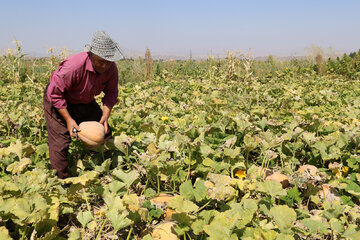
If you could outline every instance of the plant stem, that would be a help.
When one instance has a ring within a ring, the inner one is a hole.
[[[251,151],[247,149],[246,154],[246,170],[248,170],[248,164],[249,152]]]
[[[205,208],[205,207],[211,203],[211,198],[209,201],[197,210],[193,213],[196,213],[200,211]]]
[[[191,163],[191,151],[189,147],[188,148],[189,152],[188,161],[189,159],[188,173],[186,179],[187,181],[190,177]]]
[[[86,202],[87,208],[89,212],[91,212],[91,208],[89,203],[88,200],[85,190],[84,188],[83,191],[83,196]],[[91,213],[92,218],[95,220],[95,219],[92,215]]]
[[[160,191],[160,178],[161,177],[157,176],[157,192],[159,195]]]
[[[129,232],[126,240],[129,240],[132,232],[133,230],[133,226],[135,225],[132,224]]]
[[[107,218],[106,220],[105,218],[102,224],[98,234],[96,238],[96,240],[99,239],[101,233],[106,222],[107,222]]]
[[[140,195],[144,195],[143,194],[148,184],[148,180],[149,182],[148,178],[147,178],[144,188],[141,193]]]

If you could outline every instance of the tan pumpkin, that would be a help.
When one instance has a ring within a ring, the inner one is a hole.
[[[79,128],[80,126],[80,132],[79,130],[78,135],[81,141],[87,146],[91,148],[96,147],[104,143],[105,130],[103,125],[96,121],[86,121],[81,123],[80,122]]]
[[[275,172],[265,178],[265,180],[273,180],[278,182],[281,183],[283,188],[287,188],[285,187],[289,186],[289,180],[287,176],[279,173],[277,172]]]
[[[177,235],[175,233],[174,228],[176,225],[175,223],[170,221],[166,221],[155,226],[151,235],[154,240],[175,240],[179,239]]]

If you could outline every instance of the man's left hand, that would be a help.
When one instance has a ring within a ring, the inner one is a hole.
[[[112,109],[105,105],[103,107],[103,114],[99,122],[104,125],[105,133],[105,134],[108,133],[109,129],[108,124],[108,119],[110,115],[111,110]]]
[[[99,122],[104,125],[105,133],[105,134],[108,133],[109,130],[108,125],[108,118],[104,116],[102,116],[101,120]]]

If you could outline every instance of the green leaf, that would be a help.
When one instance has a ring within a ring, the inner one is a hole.
[[[182,226],[186,226],[190,227],[192,223],[194,218],[195,218],[194,216],[190,216],[190,215],[184,212],[180,213],[175,213],[172,215],[172,219],[176,221],[176,222],[181,224]]]
[[[126,209],[123,203],[123,202],[119,196],[114,193],[105,193],[103,197],[104,201],[108,207],[109,210],[113,210],[112,209],[119,211],[124,211]]]
[[[149,234],[145,235],[142,239],[143,240],[153,240],[152,236]]]
[[[351,194],[355,196],[360,197],[360,186],[354,182],[350,182],[347,186],[345,190]]]
[[[240,152],[240,148],[238,147],[234,148],[236,149],[232,149],[226,148],[224,150],[224,155],[229,157],[233,159],[235,159],[238,155],[239,157]]]
[[[332,217],[329,222],[331,229],[338,233],[342,233],[344,230],[344,223],[342,223],[339,219],[333,218]]]
[[[28,219],[31,214],[31,202],[30,202],[23,198],[19,198],[15,200],[15,204],[13,205],[11,209],[11,213],[15,215],[20,221],[24,222]]]
[[[339,132],[338,131],[339,137],[338,135],[338,139],[336,143],[337,146],[342,149],[344,147],[348,144],[349,139],[347,135],[343,133]]]
[[[207,188],[205,185],[205,181],[203,180],[197,180],[194,186],[195,187],[194,192],[195,199],[198,203],[199,202],[206,198],[208,189]]]
[[[267,193],[273,197],[278,196],[283,196],[287,195],[287,191],[282,188],[282,184],[276,181],[272,180],[266,180],[268,181],[260,182],[258,184],[258,189],[259,191]]]
[[[112,174],[114,176],[120,180],[125,183],[128,188],[139,178],[139,174],[134,170],[131,171],[127,173],[125,172],[121,169],[117,169],[113,171]]]
[[[93,217],[90,211],[86,211],[84,212],[82,211],[78,213],[77,218],[80,223],[81,223],[83,228],[85,228],[88,223],[93,219]]]
[[[120,136],[115,136],[114,139],[114,146],[123,153],[126,154],[128,154],[128,149],[131,145],[134,140],[130,137],[123,133],[122,132]]]
[[[327,228],[326,223],[323,222],[319,220],[315,220],[307,218],[301,221],[302,224],[309,229],[310,233],[315,234],[319,233],[323,234],[327,234]]]
[[[275,231],[271,230],[267,230],[259,228],[260,227],[256,228],[246,227],[246,228],[242,237],[240,238],[243,240],[275,240],[278,234]]]
[[[5,181],[1,179],[0,180],[0,190],[3,191],[11,191],[15,192],[20,190],[18,186],[14,183],[9,181]]]
[[[76,177],[67,178],[63,181],[65,181],[65,183],[80,184],[84,186],[89,182],[93,180],[97,177],[99,173],[95,171],[85,171],[83,175]]]
[[[6,150],[11,153],[15,153],[19,158],[20,159],[24,157],[28,157],[29,156],[35,151],[33,147],[30,144],[26,143],[21,143],[21,140],[18,139],[15,144],[11,143],[11,144]]]
[[[336,219],[343,215],[344,212],[346,208],[346,206],[342,205],[338,202],[336,202],[330,203],[329,201],[325,201],[324,204],[324,210],[322,214],[322,216],[329,220],[332,218],[336,218]]]
[[[70,232],[68,236],[68,240],[80,240],[81,238],[80,230],[78,229],[74,229],[74,230]]]
[[[49,144],[46,143],[36,146],[36,155],[39,156],[47,154],[49,151],[48,145]]]
[[[123,200],[124,204],[128,207],[126,208],[132,212],[136,212],[138,211],[140,207],[140,203],[139,198],[136,194],[131,194],[127,195],[124,195]]]
[[[41,240],[50,240],[59,239],[59,235],[61,232],[59,228],[55,227],[53,227],[49,233],[48,231],[45,235],[45,236],[42,237]]]
[[[150,210],[149,214],[155,218],[159,218],[163,215],[163,211],[160,209],[154,209]]]
[[[191,225],[191,228],[195,234],[196,235],[198,235],[204,231],[203,226],[209,224],[210,219],[213,217],[216,212],[215,210],[210,210],[208,211],[204,210],[199,213],[196,219]]]
[[[200,146],[200,153],[205,157],[206,157],[214,152],[214,151],[210,146],[203,144]]]
[[[112,192],[117,193],[121,190],[123,189],[126,190],[126,184],[120,181],[116,180],[112,181],[112,182],[108,184],[109,190]]]
[[[207,195],[207,188],[205,185],[205,181],[201,180],[197,181],[194,186],[195,187],[194,189],[190,180],[188,180],[180,185],[180,195],[184,196],[186,199],[191,201],[195,199],[198,202],[204,199]]]
[[[278,235],[277,236],[275,240],[294,240],[294,237],[291,235],[286,234],[282,233],[281,233]]]
[[[169,201],[168,206],[172,208],[177,212],[180,213],[184,212],[187,213],[195,211],[198,209],[198,206],[192,202],[188,200],[187,200],[182,196],[177,195]]]
[[[272,207],[270,210],[270,214],[274,219],[275,222],[278,226],[281,232],[288,233],[290,232],[290,228],[294,225],[294,223],[296,220],[296,211],[295,213],[294,209],[290,208],[286,205],[277,205],[279,206]]]
[[[115,233],[117,233],[119,230],[124,228],[127,227],[132,224],[132,222],[131,220],[127,218],[125,213],[119,214],[120,213],[116,210],[114,208],[106,213],[107,218],[110,220],[114,228]]]
[[[191,201],[194,200],[195,196],[194,198],[194,191],[192,185],[191,180],[188,180],[186,181],[180,185],[179,189],[180,193],[180,195],[184,196],[185,198],[186,199]]]
[[[0,229],[0,239],[12,239],[9,234],[9,232],[6,227],[1,226]]]
[[[145,197],[148,198],[155,197],[153,196],[157,195],[157,193],[154,189],[150,188],[147,188],[145,191]]]
[[[111,160],[110,159],[106,159],[101,165],[101,166],[96,165],[95,167],[95,171],[99,172],[100,173],[109,172],[110,167],[111,163]]]
[[[295,202],[299,205],[300,205],[302,199],[301,197],[301,193],[299,192],[297,187],[296,186],[287,191],[287,195],[285,196],[281,196],[280,199],[286,202],[288,206],[293,206]]]
[[[360,232],[358,226],[354,224],[349,224],[349,225],[345,231],[342,236],[343,237],[349,238],[351,240],[356,240],[360,239]]]
[[[306,132],[306,131],[302,133],[302,137],[304,141],[305,139],[305,141],[310,147],[316,140],[315,133]]]
[[[7,171],[12,173],[13,174],[21,173],[30,163],[31,165],[31,159],[29,158],[23,158],[19,161],[16,161],[8,166],[7,167],[6,169]]]
[[[318,150],[319,150],[321,154],[326,154],[327,147],[325,143],[321,141],[317,141],[316,143],[311,146],[313,147]]]
[[[205,185],[209,188],[208,190],[208,194],[211,199],[215,199],[219,201],[221,200],[225,200],[234,196],[235,196],[236,192],[234,188],[230,186],[232,180],[231,177],[225,175],[209,173],[208,177],[213,184],[210,184],[212,183]]]
[[[255,208],[248,206],[249,208],[244,209],[244,206],[240,206],[242,205],[237,203],[231,205],[231,210],[227,211],[226,214],[229,217],[236,217],[237,219],[236,223],[236,227],[239,229],[243,228],[252,221],[256,208]]]
[[[237,218],[230,218],[224,214],[220,213],[214,216],[216,217],[211,222],[209,225],[205,225],[203,226],[204,230],[209,236],[210,240],[237,239],[236,235],[232,233],[235,226]]]

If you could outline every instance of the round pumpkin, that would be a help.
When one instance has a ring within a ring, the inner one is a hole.
[[[104,143],[105,130],[103,125],[96,121],[86,121],[81,123],[80,122],[79,128],[80,126],[80,132],[79,130],[78,135],[80,139],[86,146],[91,147],[96,147]]]

